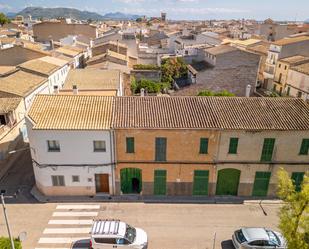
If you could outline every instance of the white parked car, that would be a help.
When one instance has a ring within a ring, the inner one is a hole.
[[[237,249],[285,249],[287,248],[285,240],[283,236],[278,232],[263,228],[242,228],[239,230],[235,231],[232,237],[233,246]]]
[[[94,220],[91,231],[90,249],[103,249],[118,248],[146,249],[148,245],[147,235],[145,231],[139,228],[135,228],[129,225],[124,222],[117,220]]]

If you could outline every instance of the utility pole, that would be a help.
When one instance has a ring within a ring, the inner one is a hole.
[[[11,235],[11,233],[9,225],[8,218],[6,212],[6,208],[4,199],[4,195],[5,194],[1,193],[1,199],[4,215],[6,224],[8,232],[9,237],[11,244],[11,249],[15,249],[15,247],[13,239]]]

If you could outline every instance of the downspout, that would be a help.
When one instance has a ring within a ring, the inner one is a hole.
[[[114,187],[115,189],[114,182],[115,184],[114,175],[114,168],[115,162],[114,158],[115,160],[114,153],[115,153],[114,149],[115,143],[114,145],[114,140],[113,131],[111,130],[109,131],[110,137],[110,149],[111,147],[110,151],[111,165],[112,187],[112,195],[116,194],[115,193],[115,191]]]

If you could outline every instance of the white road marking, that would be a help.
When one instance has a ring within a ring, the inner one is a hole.
[[[97,216],[98,214],[98,212],[54,212],[52,216],[55,217],[69,217],[67,216],[74,217],[78,217],[78,216],[82,217],[93,216]]]
[[[43,234],[82,234],[84,233],[89,234],[91,227],[87,227],[83,228],[46,228],[43,232]]]
[[[38,242],[38,243],[43,244],[70,244],[74,242],[76,242],[82,240],[89,240],[89,237],[67,237],[65,238],[40,238]]]
[[[91,225],[93,222],[93,220],[51,220],[47,223],[50,225]]]
[[[56,209],[100,209],[100,205],[57,205]]]

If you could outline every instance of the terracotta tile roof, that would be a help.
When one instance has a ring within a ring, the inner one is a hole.
[[[7,113],[16,109],[21,101],[22,101],[22,98],[16,97],[18,98],[14,98],[6,97],[8,98],[4,97],[6,98],[0,98],[0,113]]]
[[[304,74],[309,75],[309,63],[303,63],[305,64],[301,64],[297,66],[292,67],[291,70],[295,70],[296,71]]]
[[[304,41],[309,40],[309,36],[298,36],[300,37],[288,38],[284,38],[277,41],[272,44],[274,44],[280,46],[286,45],[290,44]]]
[[[67,63],[68,65],[68,61],[60,59],[55,57],[50,56],[47,56],[39,58],[39,60],[52,64],[62,67],[66,65]]]
[[[5,92],[24,97],[28,95],[36,89],[47,81],[47,78],[43,77],[30,73],[28,73],[20,70],[10,75],[9,76],[0,78],[0,91]]]
[[[248,130],[309,130],[309,108],[307,104],[300,99],[292,98],[253,98],[231,97],[116,97],[113,125],[116,128],[164,129],[175,128],[219,129]]]
[[[34,60],[27,61],[23,63],[18,66],[19,68],[28,70],[40,73],[48,76],[49,75],[50,75],[59,69],[59,66],[38,59],[34,59]]]
[[[77,88],[83,90],[81,89],[89,90],[93,89],[97,90],[104,89],[118,89],[120,84],[120,72],[117,70],[111,70],[89,69],[73,69],[69,71],[69,72],[63,88],[64,89],[72,89],[73,85],[77,85]]]
[[[54,50],[62,54],[73,57],[78,56],[76,55],[80,54],[80,52],[72,49],[70,48],[71,49],[64,47],[59,47],[61,48],[56,48],[58,49]]]
[[[218,45],[220,46],[216,46],[211,48],[205,49],[205,51],[213,55],[217,55],[227,53],[234,51],[237,51],[238,49],[234,47],[227,45]]]
[[[28,113],[28,117],[32,120],[34,124],[33,129],[51,130],[49,129],[58,130],[101,130],[110,129],[112,120],[113,101],[113,97],[99,96],[71,95],[37,95]]]
[[[15,69],[16,71],[16,67],[14,66],[0,66],[0,75],[3,75],[14,71]]]

